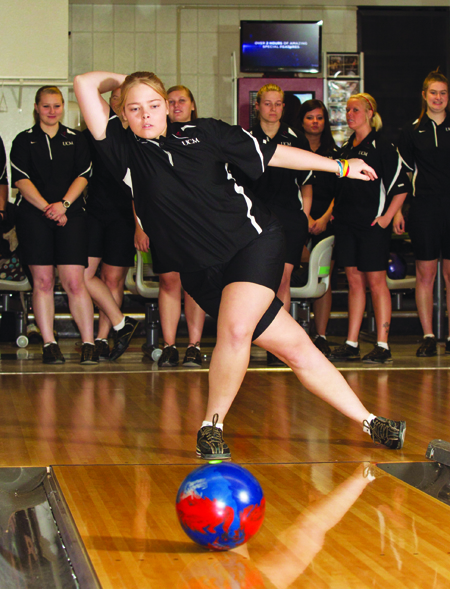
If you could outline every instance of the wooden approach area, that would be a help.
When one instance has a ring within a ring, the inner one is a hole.
[[[400,452],[374,445],[362,429],[306,391],[288,369],[266,369],[262,352],[255,349],[243,386],[225,423],[225,437],[232,450],[233,461],[246,466],[260,481],[266,496],[266,516],[260,532],[245,546],[227,553],[210,552],[191,542],[180,528],[175,511],[175,496],[183,478],[202,462],[195,458],[195,438],[205,410],[208,380],[207,361],[204,369],[161,369],[142,358],[139,339],[117,363],[91,367],[80,367],[73,340],[61,343],[67,364],[54,367],[41,365],[39,346],[29,346],[26,359],[14,359],[15,347],[0,345],[0,466],[52,466],[103,589],[182,589],[401,588],[434,589],[450,587],[450,507],[379,469],[376,464],[391,462],[424,462],[427,445],[435,437],[450,441],[450,356],[445,356],[442,345],[436,358],[416,359],[417,342],[393,344],[394,363],[385,369],[357,363],[341,365],[345,377],[372,413],[407,420],[406,444]],[[363,344],[363,353],[371,348]]]

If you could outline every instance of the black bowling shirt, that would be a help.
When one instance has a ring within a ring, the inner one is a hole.
[[[0,184],[4,185],[8,185],[7,170],[7,163],[6,154],[4,146],[3,141],[0,136]]]
[[[88,181],[91,171],[91,163],[89,149],[86,141],[81,132],[70,129],[60,124],[57,134],[51,139],[37,124],[31,128],[22,132],[14,139],[11,150],[11,160],[12,182],[13,186],[19,180],[28,179],[34,184],[43,198],[49,203],[54,203],[62,200],[73,182],[78,177],[83,177]],[[69,216],[82,207],[85,200],[80,196],[66,212]],[[40,215],[41,213],[38,209],[23,199],[21,205],[33,207]]]
[[[327,211],[335,195],[336,188],[339,181],[339,179],[336,174],[332,173],[314,171],[314,184],[312,205],[310,215],[314,220],[321,218]],[[336,159],[338,156],[338,150],[334,147],[328,152],[320,147],[319,148],[316,153],[325,157],[329,157],[331,159]]]
[[[251,184],[251,187],[257,197],[271,209],[275,206],[290,210],[303,210],[303,203],[301,195],[301,186],[313,183],[314,174],[310,171],[300,171],[283,168],[269,167],[260,178]],[[287,124],[282,122],[276,135],[272,138],[266,135],[259,123],[251,129],[251,134],[261,141],[271,142],[277,145],[286,145],[310,151],[309,143],[305,136],[300,132],[292,129]]]
[[[363,227],[370,226],[375,219],[386,212],[394,196],[398,194],[402,194],[410,191],[410,183],[401,159],[394,146],[378,132],[374,130],[358,145],[353,147],[354,133],[349,139],[339,150],[339,157],[344,159],[357,158],[361,159],[375,170],[378,178],[372,181],[363,181],[355,179],[343,178],[336,184],[336,195],[333,213],[336,223],[352,224]]]
[[[408,124],[403,128],[399,141],[398,149],[402,159],[409,170],[413,172],[412,184],[414,196],[425,197],[436,195],[450,196],[450,113],[441,124],[437,124],[425,114],[417,128],[417,120]]]
[[[260,143],[242,128],[212,119],[198,119],[194,122],[169,124],[166,137],[150,140],[137,137],[129,128],[125,130],[117,116],[111,113],[105,140],[96,142],[97,147],[109,161],[111,170],[132,189],[137,216],[165,264],[175,271],[190,272],[228,261],[241,249],[262,232],[272,218],[269,212],[255,206],[252,194],[236,182],[230,171],[229,164],[238,165],[249,177],[256,178],[263,173],[276,148],[275,144]]]
[[[83,133],[87,141],[90,148],[92,163],[92,175],[89,181],[88,192],[88,197],[86,203],[86,210],[97,218],[103,218],[110,219],[119,216],[124,217],[129,221],[134,221],[132,206],[131,192],[122,180],[118,181],[115,176],[112,175],[95,146],[96,142],[87,128]]]

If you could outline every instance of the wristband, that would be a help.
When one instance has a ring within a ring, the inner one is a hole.
[[[340,160],[334,160],[337,162],[339,169],[337,176],[340,178],[347,177],[349,173],[349,166],[348,161],[344,159]]]

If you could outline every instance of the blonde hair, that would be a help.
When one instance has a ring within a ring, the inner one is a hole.
[[[258,92],[256,97],[256,101],[259,105],[260,104],[262,96],[264,93],[273,91],[281,94],[282,100],[284,100],[284,92],[278,85],[271,83],[270,83],[261,87]]]
[[[422,91],[425,95],[430,85],[435,82],[441,82],[447,85],[447,90],[449,86],[448,81],[445,75],[439,72],[439,66],[437,69],[429,73],[423,82]],[[422,99],[421,110],[415,129],[419,126],[422,119],[427,110],[427,103],[422,93]],[[450,112],[450,103],[447,103],[446,110],[448,112]]]
[[[59,88],[55,86],[44,86],[39,88],[35,96],[35,104],[38,105],[41,100],[43,95],[50,94],[55,95],[59,95],[61,99],[62,104],[64,105],[64,98]],[[35,107],[33,110],[33,115],[35,123],[37,124],[41,121],[38,113],[37,113]]]
[[[196,104],[195,99],[190,89],[185,86],[181,85],[171,86],[167,91],[167,95],[169,95],[173,92],[177,91],[181,92],[184,91],[191,101],[193,103],[194,109],[191,114],[191,121],[197,120],[198,116],[197,108]]]
[[[135,72],[127,76],[121,86],[121,94],[118,109],[122,112],[129,92],[132,88],[141,84],[149,86],[165,100],[167,100],[167,93],[161,80],[154,73],[143,71]]]
[[[370,94],[363,92],[365,93],[359,93],[351,96],[350,99],[358,99],[364,104],[366,113],[372,109],[373,114],[372,118],[368,119],[369,125],[377,131],[382,128],[382,121],[380,116],[377,110],[377,103],[375,99]]]

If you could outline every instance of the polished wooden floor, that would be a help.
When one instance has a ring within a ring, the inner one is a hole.
[[[176,493],[182,479],[201,462],[195,458],[195,435],[204,413],[207,391],[207,362],[202,370],[162,369],[142,359],[139,340],[117,363],[81,368],[73,341],[62,343],[67,362],[63,367],[42,366],[38,346],[30,346],[24,359],[17,359],[15,348],[0,345],[0,466],[52,466],[103,588],[232,588],[371,588],[375,587],[450,588],[450,507],[378,469],[377,463],[426,461],[425,452],[430,439],[450,440],[450,358],[440,346],[438,358],[416,359],[414,342],[401,341],[393,344],[394,362],[389,368],[367,367],[358,363],[341,366],[345,377],[371,412],[407,420],[406,444],[400,452],[374,445],[362,429],[307,392],[288,369],[266,370],[262,353],[255,349],[245,381],[226,422],[226,438],[231,447],[234,461],[245,465],[261,482],[267,501],[266,517],[260,532],[247,545],[229,553],[211,553],[190,542],[179,526],[174,507]]]

